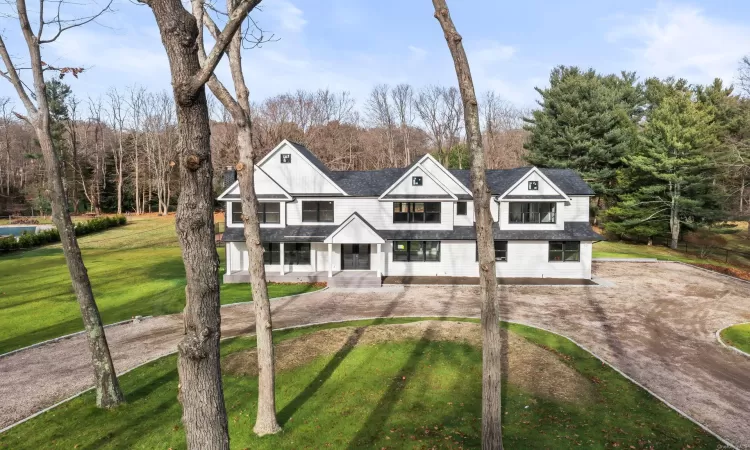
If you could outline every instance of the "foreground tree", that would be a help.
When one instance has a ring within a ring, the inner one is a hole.
[[[659,85],[654,86],[664,93],[659,96],[659,103],[649,111],[642,133],[638,149],[623,160],[627,167],[621,172],[621,181],[626,192],[619,203],[608,211],[609,222],[604,226],[608,231],[619,234],[641,235],[649,237],[667,232],[671,236],[670,247],[676,250],[683,225],[693,226],[715,220],[720,209],[715,192],[715,164],[708,156],[708,152],[717,142],[712,108],[704,107],[695,100],[692,90]]]
[[[236,100],[215,75],[209,79],[208,85],[214,95],[229,112],[236,127],[236,142],[239,153],[239,161],[236,166],[240,188],[245,241],[248,249],[252,296],[255,311],[258,367],[258,405],[254,432],[260,436],[277,433],[282,430],[276,419],[274,357],[271,312],[269,300],[258,216],[258,202],[254,187],[255,152],[252,142],[252,125],[249,92],[244,76],[241,62],[242,34],[238,32],[233,37],[228,47],[227,54],[236,96]],[[202,65],[207,61],[203,41],[203,24],[217,40],[220,30],[209,15],[204,12],[204,0],[193,0],[193,12],[199,28],[199,54]],[[227,0],[228,9],[233,9],[236,2],[232,0]]]
[[[209,115],[205,86],[234,36],[249,12],[261,0],[242,0],[229,12],[225,29],[218,34],[214,47],[201,65],[197,41],[200,29],[193,15],[184,8],[180,0],[141,0],[150,7],[156,20],[169,61],[178,125],[178,153],[180,177],[180,192],[176,216],[176,227],[186,271],[186,306],[184,312],[185,336],[178,346],[179,399],[183,407],[183,417],[188,447],[192,449],[228,449],[229,445],[227,416],[223,396],[219,349],[220,337],[220,302],[218,276],[219,261],[215,246],[213,213],[214,195],[212,186],[213,172],[211,159]]]
[[[23,37],[27,46],[29,70],[32,78],[32,87],[28,91],[6,46],[4,38],[0,35],[0,56],[6,68],[1,75],[11,83],[26,110],[25,120],[33,127],[45,162],[48,182],[51,187],[52,219],[59,233],[64,254],[71,278],[71,282],[79,304],[93,363],[97,406],[104,408],[113,408],[124,400],[112,361],[100,315],[94,297],[88,275],[75,234],[75,229],[70,216],[66,189],[64,184],[59,149],[55,148],[52,126],[51,109],[44,77],[44,71],[58,72],[62,76],[69,72],[76,76],[83,69],[67,68],[55,68],[42,62],[41,45],[55,41],[65,30],[86,24],[108,10],[109,5],[89,18],[62,21],[59,9],[60,3],[52,10],[58,10],[54,19],[44,16],[44,0],[41,0],[38,8],[41,12],[36,34],[32,31],[25,0],[16,0],[16,11]],[[45,34],[45,25],[54,25],[57,29]]]
[[[483,350],[482,411],[482,449],[502,449],[501,409],[500,398],[502,363],[502,345],[500,329],[500,313],[497,298],[497,284],[492,227],[493,221],[490,210],[491,193],[486,182],[486,167],[481,135],[478,105],[468,60],[462,44],[462,38],[458,33],[453,23],[445,0],[433,0],[436,18],[439,22],[453,58],[463,105],[466,139],[471,157],[471,182],[474,201],[480,281],[481,322]]]

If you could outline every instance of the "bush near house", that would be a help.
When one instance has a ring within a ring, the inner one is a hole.
[[[16,241],[15,237],[0,238],[0,251],[12,251],[31,248],[44,245],[51,243],[55,243],[60,241],[59,233],[57,229],[50,229],[40,231],[34,234],[28,233],[23,233]],[[83,236],[115,227],[124,225],[128,222],[125,216],[114,216],[108,217],[95,218],[84,222],[77,222],[75,225],[75,232],[76,236]]]

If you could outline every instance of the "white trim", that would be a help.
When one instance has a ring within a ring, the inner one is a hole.
[[[381,201],[398,201],[398,197],[391,199],[385,199],[386,196],[418,168],[428,177],[438,185],[447,195],[451,197],[452,201],[458,201],[458,197],[454,194],[428,171],[421,166],[420,161],[407,171],[383,193],[377,199]],[[420,200],[423,201],[446,201],[446,199],[431,199],[429,200]],[[403,201],[420,201],[413,199],[403,199]]]
[[[257,166],[261,166],[274,155],[285,146],[287,146],[299,157],[305,160],[313,169],[316,172],[326,180],[334,187],[344,196],[350,196],[332,180],[327,176],[307,158],[299,153],[299,152],[293,144],[286,139],[284,139],[262,159],[257,164]]]
[[[554,183],[546,176],[543,173],[543,172],[536,167],[533,167],[525,174],[515,183],[508,189],[503,193],[497,196],[496,199],[498,201],[503,200],[506,195],[520,185],[524,181],[528,178],[528,176],[535,172],[546,182],[559,194],[564,198],[555,201],[571,201],[570,197],[566,194]],[[521,201],[533,201],[533,199],[524,199]]]
[[[721,332],[727,329],[735,326],[746,325],[750,324],[750,322],[739,323],[730,325],[720,329],[716,331],[715,335],[719,343],[724,347],[731,350],[750,358],[750,354],[738,348],[725,343],[721,337]]]
[[[378,237],[379,241],[375,240],[374,242],[357,242],[364,244],[381,244],[386,242],[382,237],[381,238],[375,229],[370,226],[358,213],[353,213],[335,230],[327,237],[324,239],[323,243],[329,244],[333,243],[333,238],[347,226],[353,221],[358,219],[360,223],[368,228]]]
[[[453,181],[460,187],[463,188],[464,192],[469,195],[473,195],[470,189],[462,183],[452,174],[438,161],[428,153],[419,160],[417,164],[421,165],[421,164],[425,159],[429,159],[436,163],[439,168]]]
[[[281,202],[286,201],[293,201],[293,197],[280,185],[271,177],[257,165],[255,165],[253,170],[257,170],[262,173],[277,186],[278,186],[286,197],[287,198],[281,199],[267,199],[257,200],[260,202],[270,202],[277,201]],[[241,201],[241,199],[230,199],[224,198],[231,190],[238,186],[239,180],[236,180],[216,198],[219,201]],[[256,196],[258,195],[256,191]]]

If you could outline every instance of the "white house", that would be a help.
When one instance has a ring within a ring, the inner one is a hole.
[[[448,170],[428,154],[409,167],[364,171],[331,171],[304,146],[284,140],[255,166],[255,188],[260,204],[259,216],[268,279],[274,281],[326,281],[334,285],[346,278],[370,281],[370,285],[380,285],[383,276],[447,276],[478,277],[473,206],[468,170]],[[497,276],[503,278],[558,278],[591,279],[592,242],[603,239],[589,226],[589,200],[594,191],[572,170],[525,167],[507,170],[487,170],[487,180],[491,190]],[[217,199],[226,202],[226,271],[223,279],[228,283],[249,281],[247,248],[244,241],[238,185],[233,170],[225,174],[226,189]]]

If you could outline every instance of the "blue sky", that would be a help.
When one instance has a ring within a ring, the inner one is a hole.
[[[541,1],[449,0],[452,16],[464,39],[477,88],[480,92],[491,89],[520,106],[532,106],[537,97],[533,87],[546,85],[550,68],[560,64],[592,67],[604,73],[634,70],[641,76],[682,76],[695,83],[707,83],[717,76],[732,82],[740,57],[750,53],[750,3],[746,0],[714,0],[657,2],[636,0],[625,2],[594,0]],[[253,101],[291,90],[326,88],[349,91],[361,102],[375,83],[410,83],[417,87],[429,84],[455,84],[455,73],[439,25],[433,17],[431,0],[382,0],[378,2],[353,0],[265,0],[252,16],[269,32],[273,32],[279,40],[246,52],[244,62]],[[79,98],[104,94],[110,86],[142,85],[152,90],[170,89],[167,60],[150,10],[126,0],[116,0],[116,12],[91,25],[71,31],[43,50],[46,61],[59,65],[84,66],[90,69],[77,80],[68,80]],[[23,55],[17,25],[3,18],[4,35],[13,54]],[[6,82],[0,85],[0,95],[15,97]],[[222,66],[217,73],[225,79],[228,71]]]

